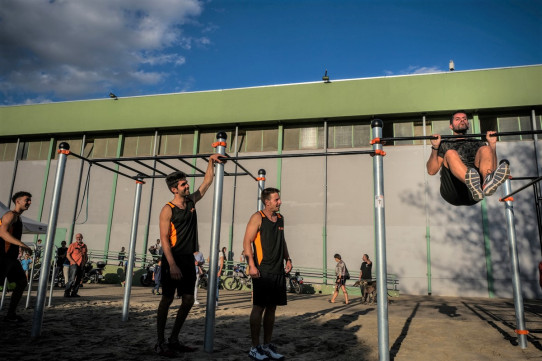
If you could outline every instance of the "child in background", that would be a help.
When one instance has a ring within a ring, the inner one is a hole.
[[[29,271],[32,260],[29,255],[28,253],[24,253],[24,258],[21,260],[21,264],[26,276],[27,282],[29,281]]]
[[[155,285],[152,291],[153,294],[160,295],[161,293],[159,291],[161,276],[161,260],[159,259],[157,264],[155,267],[153,275],[153,279],[155,283]]]

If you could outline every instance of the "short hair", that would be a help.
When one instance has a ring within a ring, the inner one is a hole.
[[[13,194],[12,198],[12,202],[15,204],[17,199],[26,196],[31,198],[33,196],[28,192],[24,191],[20,191]]]
[[[368,260],[369,258],[368,254],[364,254],[364,255]]]
[[[469,115],[466,111],[462,110],[458,110],[451,114],[449,121],[450,119],[450,124],[452,124],[454,117],[456,114],[461,113],[465,114],[467,117],[467,119],[469,119]]]
[[[340,253],[339,255],[338,253],[334,255],[334,258],[341,260],[342,259]]]
[[[261,202],[265,204],[265,201],[270,199],[270,196],[275,193],[280,193],[280,190],[276,188],[274,188],[268,187],[270,188],[265,188],[261,193]]]
[[[176,188],[180,180],[184,180],[186,179],[186,175],[184,172],[180,171],[175,171],[177,172],[172,173],[167,176],[165,180],[169,190],[171,191],[172,188]]]

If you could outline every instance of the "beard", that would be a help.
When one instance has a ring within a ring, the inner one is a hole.
[[[468,125],[455,127],[452,129],[454,133],[465,135],[469,129],[469,125],[467,124]]]

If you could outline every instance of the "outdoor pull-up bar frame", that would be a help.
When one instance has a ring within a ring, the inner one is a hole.
[[[397,137],[387,137],[383,138],[374,136],[376,137],[371,141],[371,144],[376,143],[381,143],[385,144],[385,142],[394,141],[422,140],[432,140],[439,139],[433,135],[428,136],[419,136]],[[491,134],[490,137],[508,136],[519,135],[523,135],[542,134],[542,130],[531,130],[529,131],[498,132]],[[486,137],[485,133],[483,134],[479,133],[477,134],[468,134],[446,135],[441,135],[441,139],[447,139],[470,138],[479,138]]]

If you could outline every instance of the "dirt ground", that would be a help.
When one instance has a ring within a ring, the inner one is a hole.
[[[149,360],[162,359],[152,351],[156,338],[156,311],[160,296],[152,296],[150,288],[134,287],[131,294],[129,321],[122,322],[123,287],[115,285],[86,285],[80,291],[81,299],[64,298],[62,289],[55,289],[51,307],[46,307],[40,337],[31,340],[33,309],[23,309],[26,298],[21,301],[20,315],[27,321],[20,326],[0,321],[0,360]],[[527,348],[521,350],[514,332],[516,322],[513,300],[402,295],[391,300],[388,311],[390,360],[542,360],[542,300],[524,300],[526,326],[529,331]],[[329,295],[289,295],[288,305],[277,309],[274,341],[287,360],[378,360],[377,306],[362,305],[359,298],[353,297],[349,305],[344,305],[340,294],[335,304],[328,303]],[[196,352],[179,356],[184,360],[247,360],[250,344],[248,319],[251,308],[249,292],[220,290],[220,307],[216,311],[213,353],[204,352],[206,297],[205,290],[198,297],[202,304],[193,308],[181,332],[181,341],[199,348]],[[170,312],[166,331],[167,337],[180,301],[176,299]],[[0,315],[5,315],[5,306]]]

